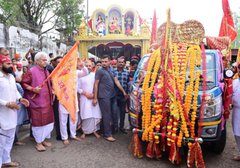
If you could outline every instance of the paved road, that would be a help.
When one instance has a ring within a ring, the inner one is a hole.
[[[133,158],[131,153],[129,149],[129,145],[131,141],[131,137],[130,132],[128,135],[120,134],[115,135],[117,141],[113,143],[112,142],[108,142],[102,138],[97,140],[94,136],[87,136],[86,139],[80,142],[72,141],[68,147],[64,146],[61,141],[56,141],[55,138],[50,139],[54,146],[50,148],[45,152],[40,153],[36,151],[34,147],[35,143],[27,137],[28,129],[24,127],[21,131],[20,135],[26,144],[25,146],[14,146],[13,150],[12,155],[13,160],[20,162],[22,168],[153,168],[158,167],[165,168],[186,167],[186,163],[184,162],[179,166],[172,165],[169,161],[165,158],[159,161],[155,160],[151,160],[146,158],[141,159],[137,159]],[[234,153],[236,152],[235,144],[230,126],[228,122],[228,138],[227,145],[224,151],[221,155],[216,155],[208,151],[204,151],[204,158],[207,167],[214,168],[236,168],[240,167],[240,162],[236,162],[231,160]]]

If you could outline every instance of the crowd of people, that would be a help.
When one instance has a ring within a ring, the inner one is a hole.
[[[128,134],[124,124],[125,120],[125,115],[128,111],[129,87],[139,61],[139,57],[134,57],[128,65],[124,56],[119,57],[115,60],[110,59],[109,55],[102,55],[100,62],[93,59],[85,60],[78,59],[77,65],[76,102],[76,115],[77,122],[73,122],[64,106],[59,102],[58,98],[54,95],[54,91],[50,80],[46,81],[47,78],[62,60],[63,56],[56,56],[42,52],[36,52],[31,49],[24,55],[28,62],[22,62],[19,56],[11,59],[9,52],[6,48],[0,48],[0,88],[1,92],[0,97],[0,164],[3,167],[17,167],[19,163],[11,161],[10,153],[14,143],[17,145],[24,145],[24,143],[18,140],[18,135],[21,125],[26,124],[30,124],[30,137],[35,140],[36,144],[35,149],[40,152],[46,151],[52,144],[48,140],[51,136],[53,130],[56,129],[56,140],[62,140],[64,145],[68,145],[70,143],[69,139],[79,141],[86,138],[87,135],[92,134],[98,138],[102,137],[111,143],[117,140],[112,136],[118,132]]]
[[[0,164],[3,167],[17,167],[19,163],[11,161],[10,153],[14,144],[19,145],[25,145],[18,139],[19,130],[22,125],[26,124],[30,124],[30,136],[36,143],[35,149],[40,152],[46,151],[52,144],[48,141],[51,137],[55,129],[56,139],[62,141],[64,145],[70,144],[69,139],[79,141],[86,138],[87,135],[92,134],[98,139],[102,136],[106,140],[110,142],[116,141],[114,134],[118,132],[127,134],[125,127],[125,116],[128,111],[129,103],[129,97],[131,82],[138,65],[140,58],[134,56],[130,62],[126,62],[125,56],[121,56],[116,59],[110,59],[109,55],[102,55],[100,60],[96,61],[93,59],[83,60],[79,58],[77,62],[76,101],[76,122],[72,121],[66,108],[62,105],[54,94],[50,80],[46,81],[47,78],[64,58],[61,56],[55,56],[51,53],[37,52],[31,49],[26,53],[25,58],[28,62],[22,62],[20,56],[18,55],[11,59],[9,52],[6,48],[0,48],[0,88],[1,92],[0,97]],[[233,79],[233,93],[232,97],[233,103],[232,119],[233,131],[239,152],[240,151],[239,114],[239,78]],[[240,78],[240,66],[236,64],[234,72]],[[240,161],[240,153],[232,159]]]

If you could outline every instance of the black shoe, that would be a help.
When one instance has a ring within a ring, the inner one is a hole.
[[[119,132],[122,132],[124,134],[128,134],[126,130],[123,128],[118,129],[121,131]]]

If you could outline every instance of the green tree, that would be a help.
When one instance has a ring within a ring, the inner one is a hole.
[[[236,30],[237,30],[237,38],[236,38],[234,42],[233,40],[232,47],[232,48],[236,48],[236,49],[240,47],[240,11],[239,13],[235,12],[233,12],[233,18]]]
[[[16,5],[16,0],[8,1],[0,0],[0,22],[7,25],[12,24],[16,19],[19,13],[18,11],[19,11],[18,5]]]
[[[21,27],[29,30],[39,35],[40,36],[45,33],[57,27],[60,28],[62,26],[70,32],[74,28],[72,21],[74,21],[74,24],[79,24],[78,20],[76,20],[82,13],[78,8],[82,1],[83,0],[7,0],[9,1],[4,0],[0,0],[0,22],[9,25],[13,25]],[[46,24],[50,25],[46,31],[42,31],[42,27]]]
[[[78,28],[79,25],[83,16],[83,10],[80,10],[80,4],[82,4],[83,0],[59,0],[60,4],[60,7],[58,12],[57,15],[59,17],[59,21],[57,25],[57,30],[61,32],[65,41],[68,42],[72,43],[74,40],[74,32],[77,32]]]

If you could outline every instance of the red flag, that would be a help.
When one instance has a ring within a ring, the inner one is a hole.
[[[138,14],[139,24],[140,27],[143,23],[143,20],[139,14],[140,13],[136,13]]]
[[[232,42],[233,41],[234,41],[237,35],[237,34],[233,20],[231,13],[230,7],[228,1],[229,0],[222,0],[222,6],[224,14],[224,15],[222,19],[219,35],[220,37],[223,36],[229,36]]]
[[[92,20],[91,18],[88,22],[88,25],[91,30],[92,30]]]
[[[152,44],[156,42],[157,40],[157,23],[156,10],[154,10],[154,13],[152,23],[151,39],[151,43],[149,44]]]

